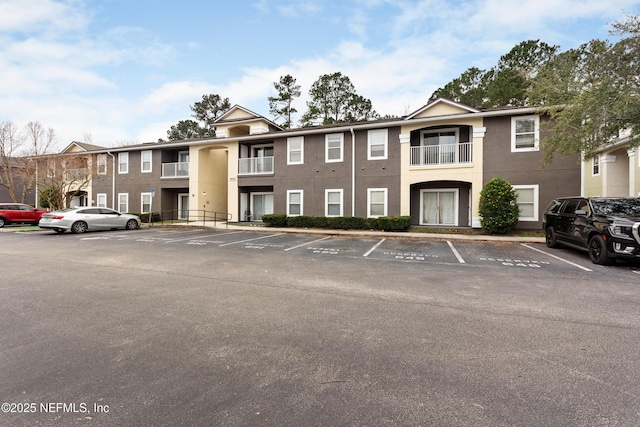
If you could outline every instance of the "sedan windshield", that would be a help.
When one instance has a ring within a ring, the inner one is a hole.
[[[623,198],[619,199],[604,199],[592,200],[592,204],[596,213],[602,215],[608,215],[630,217],[636,217],[640,216],[640,199],[634,198]]]

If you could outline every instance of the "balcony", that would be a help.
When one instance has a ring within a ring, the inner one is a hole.
[[[238,175],[248,175],[271,174],[274,172],[274,157],[259,157],[239,158],[239,168]]]
[[[189,178],[189,162],[177,162],[175,163],[162,163],[162,171],[161,178]]]
[[[469,143],[447,144],[440,145],[418,146],[411,147],[411,151],[410,166],[431,166],[454,165],[468,164],[472,163],[472,143],[468,142]]]

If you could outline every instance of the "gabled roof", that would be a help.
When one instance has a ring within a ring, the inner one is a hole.
[[[259,114],[245,108],[237,104],[236,104],[228,110],[217,119],[213,122],[216,124],[229,123],[251,120],[259,119],[263,120],[267,122],[271,125],[280,130],[285,130],[280,126],[265,117]],[[234,115],[239,116],[241,117],[233,118]]]
[[[474,113],[478,113],[481,111],[465,104],[459,103],[446,98],[437,98],[437,99],[427,104],[416,111],[407,116],[404,120],[410,120],[439,105],[442,104],[452,107],[463,112]]]
[[[104,150],[105,147],[84,143],[82,142],[72,141],[66,148],[61,151],[61,153],[68,153],[81,151],[85,152],[89,151]]]

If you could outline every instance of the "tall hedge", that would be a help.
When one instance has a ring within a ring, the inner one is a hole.
[[[262,220],[267,226],[274,227],[316,228],[331,229],[349,229],[372,230],[397,231],[406,231],[410,228],[411,220],[409,216],[391,216],[375,218],[351,217],[298,216],[287,217],[285,214],[270,214],[262,216]]]
[[[481,221],[481,225],[484,230],[490,234],[505,234],[512,230],[519,221],[520,209],[517,203],[517,193],[510,183],[503,178],[495,177],[485,184],[480,194],[479,213],[482,217]]]

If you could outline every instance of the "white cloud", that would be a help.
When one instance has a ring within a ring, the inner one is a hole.
[[[90,17],[81,2],[75,1],[33,0],[0,0],[0,31],[15,31],[25,33],[36,31],[56,32],[77,31],[83,29],[90,22]]]

